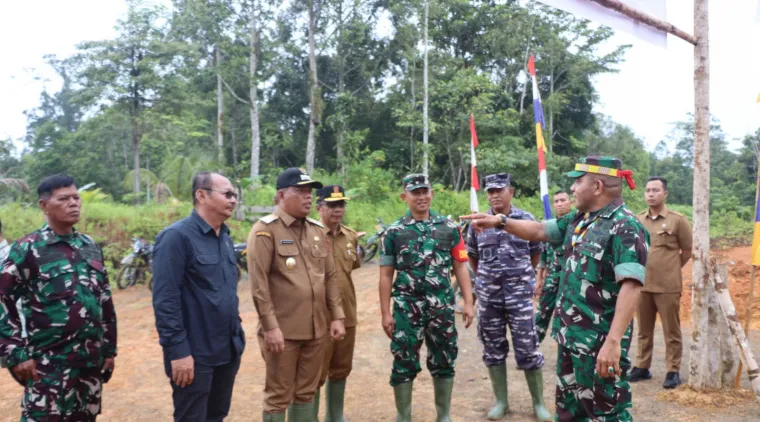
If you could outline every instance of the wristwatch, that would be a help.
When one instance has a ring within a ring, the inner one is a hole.
[[[499,224],[498,224],[496,228],[500,230],[504,230],[505,226],[506,226],[507,218],[505,215],[501,214],[497,214],[497,218],[498,216],[501,220]]]

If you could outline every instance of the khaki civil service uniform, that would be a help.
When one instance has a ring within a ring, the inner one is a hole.
[[[358,237],[355,231],[346,226],[341,224],[335,234],[325,230],[328,239],[331,243],[332,251],[336,266],[339,287],[345,319],[344,321],[346,334],[343,340],[337,342],[331,339],[326,340],[326,348],[319,385],[320,388],[328,378],[333,381],[342,381],[348,378],[351,371],[355,344],[357,320],[357,304],[355,289],[351,275],[352,271],[360,267],[361,261],[357,253]]]
[[[296,219],[280,209],[260,220],[252,228],[248,238],[248,266],[254,304],[259,316],[258,341],[266,367],[265,400],[264,413],[284,412],[291,403],[303,404],[312,402],[318,383],[331,321],[344,319],[334,258],[322,224],[312,219]],[[285,350],[278,354],[267,351],[264,332],[280,327],[285,340]]]
[[[680,301],[682,290],[681,263],[681,251],[692,251],[692,232],[689,222],[682,214],[664,208],[659,215],[651,216],[648,210],[639,213],[637,217],[650,234],[651,244],[646,267],[646,277],[637,312],[638,326],[638,342],[637,367],[647,369],[651,367],[654,328],[657,314],[660,314],[666,346],[666,364],[667,372],[679,372],[682,354],[682,336],[680,324]]]

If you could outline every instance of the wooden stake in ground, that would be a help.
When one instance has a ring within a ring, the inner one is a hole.
[[[712,279],[721,309],[740,352],[740,358],[748,370],[748,375],[752,388],[755,393],[757,401],[760,402],[760,368],[755,360],[750,347],[739,320],[724,278],[713,266]]]
[[[750,279],[750,287],[748,303],[745,320],[745,334],[748,340],[751,330],[752,310],[756,269],[756,268],[753,264],[751,268]],[[742,362],[740,360],[737,370],[734,384],[734,388],[738,389],[739,388],[743,366]]]

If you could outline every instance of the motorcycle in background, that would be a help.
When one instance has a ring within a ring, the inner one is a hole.
[[[388,227],[385,225],[380,217],[377,217],[376,233],[367,239],[365,250],[363,257],[363,262],[369,262],[377,253],[379,248],[379,244],[381,239]]]
[[[125,289],[139,283],[147,284],[151,291],[153,286],[152,269],[152,260],[153,244],[145,240],[140,237],[132,238],[132,251],[125,257],[121,260],[121,267],[116,278],[116,282],[119,289]]]

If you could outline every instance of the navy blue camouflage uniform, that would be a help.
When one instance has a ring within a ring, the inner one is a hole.
[[[467,248],[469,256],[478,261],[475,291],[477,296],[478,318],[478,336],[484,347],[483,360],[487,367],[504,364],[509,351],[509,344],[506,337],[506,326],[510,330],[516,362],[519,369],[528,370],[542,368],[545,359],[538,349],[539,345],[534,320],[533,300],[535,285],[535,272],[531,262],[531,256],[540,254],[542,249],[540,242],[529,242],[497,229],[486,229],[480,233],[470,232]],[[512,206],[506,217],[516,220],[535,220],[533,216],[528,212]],[[486,189],[495,185],[486,180]],[[504,187],[510,186],[508,177],[505,184],[501,181]],[[493,209],[486,213],[493,215]]]

